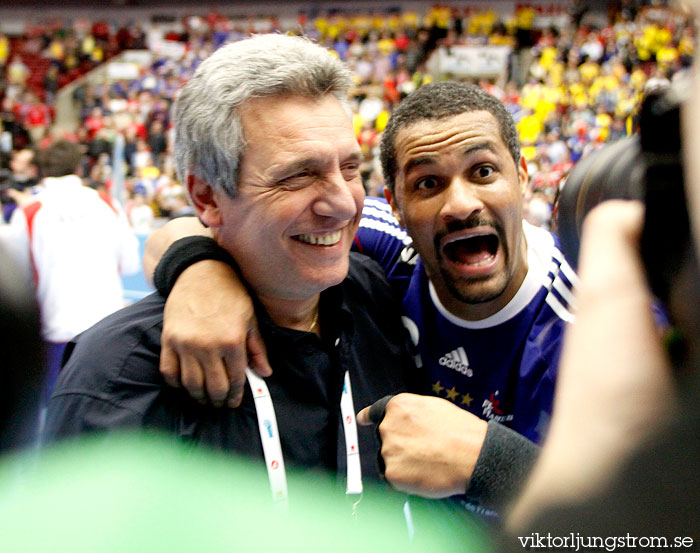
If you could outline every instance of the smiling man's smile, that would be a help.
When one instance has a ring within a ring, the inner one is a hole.
[[[317,245],[328,246],[333,245],[339,242],[342,236],[342,230],[338,230],[330,233],[320,234],[302,234],[294,236],[292,238],[301,242],[313,245]]]

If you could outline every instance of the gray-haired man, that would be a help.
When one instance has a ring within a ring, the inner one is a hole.
[[[201,220],[211,228],[217,243],[240,263],[240,273],[254,295],[261,336],[266,342],[274,375],[264,380],[251,373],[241,410],[219,410],[195,402],[184,391],[167,387],[158,370],[164,301],[157,293],[101,322],[72,343],[69,358],[48,406],[46,438],[53,439],[93,430],[129,426],[158,428],[197,443],[265,458],[274,495],[284,497],[284,462],[334,470],[347,477],[347,492],[359,492],[363,477],[376,477],[377,441],[371,428],[357,428],[354,409],[406,388],[412,360],[397,306],[379,267],[365,257],[348,255],[360,218],[364,193],[359,172],[360,152],[343,100],[351,80],[347,68],[324,49],[302,38],[266,34],[223,47],[206,60],[183,88],[175,106],[176,143],[175,152],[178,170]]]

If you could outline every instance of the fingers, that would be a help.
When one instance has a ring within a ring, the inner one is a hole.
[[[249,329],[247,337],[248,366],[260,376],[265,377],[271,376],[272,372],[267,356],[265,345],[256,325]]]
[[[175,387],[184,387],[192,397],[201,403],[205,403],[208,398],[216,408],[225,404],[231,408],[237,408],[241,403],[246,382],[245,369],[249,366],[264,378],[273,374],[267,358],[266,350],[258,329],[255,327],[247,333],[247,349],[250,354],[246,354],[246,344],[242,338],[230,337],[230,344],[204,347],[200,344],[195,347],[180,340],[171,345],[172,340],[166,340],[162,348],[160,366],[161,372],[168,385]]]
[[[358,424],[366,426],[372,424],[376,425],[375,431],[377,440],[380,444],[380,448],[377,453],[377,465],[379,474],[384,477],[386,470],[386,465],[383,453],[384,448],[379,426],[385,417],[387,405],[395,395],[387,395],[374,403],[370,406],[363,409],[357,414],[356,420]]]
[[[371,405],[361,410],[357,415],[357,423],[363,426],[366,426],[372,424],[380,425],[384,419],[384,415],[386,414],[386,406],[396,394],[391,394],[376,401]]]
[[[180,387],[180,367],[178,355],[169,347],[165,344],[163,344],[160,359],[160,371],[167,384],[172,387]]]
[[[193,398],[201,403],[206,403],[206,397],[204,391],[204,377],[199,363],[195,357],[188,355],[182,355],[180,358],[180,365],[181,373],[180,378],[182,385]]]
[[[214,407],[221,407],[228,398],[230,389],[229,378],[224,360],[220,356],[213,355],[203,359],[199,359],[199,368],[204,380],[204,386],[208,397]],[[240,404],[240,397],[238,402]]]
[[[237,347],[231,347],[224,357],[224,361],[228,378],[229,391],[226,400],[227,406],[231,408],[238,407],[241,403],[246,382],[245,369],[249,367],[262,377],[269,377],[273,373],[268,361],[265,345],[253,319],[253,326],[248,330],[245,343],[241,340],[241,345]]]
[[[385,416],[386,409],[389,402],[395,395],[387,395],[373,404],[370,408],[368,414],[369,420],[375,424],[380,425]]]
[[[358,412],[356,417],[356,421],[359,425],[364,426],[371,424],[371,422],[369,419],[369,411],[370,407],[366,407]]]
[[[386,396],[358,413],[357,420],[359,424],[376,424],[377,436],[381,445],[378,458],[380,472],[395,490],[430,498],[440,498],[464,492],[484,442],[488,423],[444,399],[403,393],[395,396]]]
[[[192,397],[203,403],[208,398],[216,407],[225,404],[234,408],[240,404],[246,380],[245,370],[249,363],[263,376],[268,376],[271,372],[262,341],[257,331],[253,304],[246,290],[230,266],[216,262],[201,262],[188,267],[180,276],[165,304],[163,328],[163,346],[164,358],[161,364],[168,383],[175,385],[179,381]],[[250,361],[245,348],[250,348]]]
[[[226,403],[227,407],[232,408],[237,408],[241,403],[243,396],[245,386],[246,382],[245,378],[241,381],[231,382],[228,394],[226,398]]]
[[[176,355],[171,348],[163,348],[161,356],[161,373],[169,386],[176,387],[184,387],[192,398],[203,404],[208,400],[216,407],[221,407],[225,404],[230,407],[238,407],[241,403],[244,387],[246,382],[245,373],[246,363],[244,355],[239,349],[223,358],[215,356],[209,356],[202,358],[192,355]]]
[[[620,236],[632,245],[636,246],[642,231],[644,216],[644,203],[634,200],[609,200],[598,205],[590,212],[584,221],[582,240],[586,239],[590,241],[592,237],[604,244],[607,238]]]
[[[579,263],[579,274],[580,284],[577,288],[579,304],[584,304],[588,298],[617,297],[627,297],[630,292],[646,287],[646,280],[639,251],[639,241],[643,222],[644,208],[641,202],[617,200],[612,200],[600,204],[589,213],[584,221],[581,239]]]
[[[247,366],[247,362],[245,350],[241,348],[233,348],[227,353],[223,359],[225,365],[226,383],[226,392],[225,397],[227,406],[231,408],[235,408],[239,406],[241,402],[246,381],[245,370]]]

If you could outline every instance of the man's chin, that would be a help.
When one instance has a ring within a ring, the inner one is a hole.
[[[321,268],[308,276],[307,280],[309,283],[313,282],[318,290],[320,292],[326,289],[337,285],[343,282],[347,276],[349,267],[346,262],[342,267],[335,267]]]
[[[508,283],[506,279],[499,274],[469,279],[456,279],[443,272],[443,279],[450,294],[457,300],[463,303],[471,305],[477,305],[489,302],[498,299],[503,295]]]

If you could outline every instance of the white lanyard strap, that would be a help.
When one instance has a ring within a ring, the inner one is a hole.
[[[340,404],[346,447],[347,475],[346,490],[346,494],[361,494],[363,490],[357,428],[355,416],[349,372],[345,371],[344,384]]]
[[[248,382],[253,394],[259,430],[270,484],[273,498],[276,502],[286,501],[288,496],[286,474],[276,418],[272,399],[265,381],[247,367],[246,374]],[[347,476],[346,494],[361,494],[363,489],[357,429],[349,374],[346,370],[340,404],[346,446]]]
[[[246,367],[246,375],[253,394],[258,423],[267,471],[274,502],[282,502],[287,500],[288,495],[286,475],[274,408],[268,388],[264,380]]]

